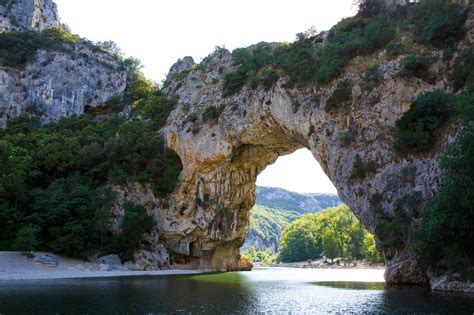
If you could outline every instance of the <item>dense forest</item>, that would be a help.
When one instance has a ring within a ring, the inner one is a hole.
[[[250,216],[250,224],[242,250],[244,251],[252,246],[258,251],[264,251],[269,249],[272,254],[277,253],[280,249],[280,245],[281,233],[289,223],[297,219],[306,213],[314,213],[319,212],[329,207],[338,206],[341,202],[336,195],[324,194],[301,194],[285,190],[280,188],[264,187],[257,187],[257,191],[256,205],[251,209]]]
[[[364,260],[370,263],[382,262],[382,257],[380,252],[377,248],[374,236],[367,231],[347,206],[342,205],[335,208],[330,208],[318,213],[307,213],[287,225],[283,231],[280,244],[281,248],[280,252],[276,254],[269,250],[257,251],[253,246],[243,252],[243,256],[255,262],[295,262],[318,259],[324,256],[331,260],[336,258],[340,258],[348,262],[356,260]]]
[[[28,115],[9,121],[8,128],[0,131],[0,231],[0,250],[49,250],[75,257],[85,258],[95,254],[118,253],[124,260],[132,259],[133,252],[140,247],[143,235],[151,230],[154,224],[144,207],[132,204],[125,205],[124,221],[120,233],[111,234],[110,211],[114,202],[113,186],[133,181],[151,186],[156,196],[163,197],[174,190],[182,167],[179,157],[164,146],[164,142],[158,133],[176,102],[162,95],[153,83],[147,80],[140,71],[140,63],[134,59],[125,59],[113,43],[103,43],[94,47],[114,54],[130,77],[125,94],[110,98],[101,115],[86,115],[82,117],[63,118],[58,122],[41,126],[35,115]],[[80,39],[58,28],[41,32],[0,33],[0,65],[14,66],[23,64],[33,57],[38,49],[57,50]],[[128,118],[117,113],[127,106],[132,108],[132,112]]]

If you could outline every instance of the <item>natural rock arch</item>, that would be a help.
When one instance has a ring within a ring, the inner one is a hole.
[[[401,206],[408,219],[407,235],[399,235],[397,244],[385,248],[388,265],[386,279],[392,282],[417,283],[425,282],[425,275],[410,255],[408,234],[423,206],[433,197],[440,174],[438,163],[439,150],[422,156],[399,157],[393,150],[393,140],[396,120],[409,108],[411,103],[421,92],[444,87],[445,80],[439,80],[436,87],[420,80],[412,80],[409,84],[397,75],[400,68],[400,59],[390,60],[381,58],[380,67],[384,80],[378,87],[366,87],[362,73],[348,72],[330,85],[317,89],[314,85],[296,88],[285,87],[286,78],[282,78],[270,90],[245,88],[233,97],[223,97],[220,83],[224,74],[232,67],[231,54],[226,50],[218,50],[210,59],[206,66],[195,68],[183,81],[173,80],[173,75],[183,69],[194,68],[189,58],[173,67],[165,88],[167,94],[178,98],[177,108],[173,111],[163,132],[169,146],[181,157],[184,167],[181,177],[181,184],[170,200],[171,207],[162,211],[158,219],[161,236],[175,261],[196,267],[220,270],[238,269],[239,248],[243,243],[250,209],[255,203],[255,184],[257,176],[266,166],[275,162],[278,157],[304,147],[308,148],[336,187],[341,198],[354,212],[368,229],[382,241],[388,236],[380,234],[380,228],[397,218],[394,208]],[[327,110],[327,103],[342,81],[349,84],[349,97],[337,104],[335,109]],[[416,206],[404,207],[403,200],[416,194]],[[439,142],[445,144],[447,135]],[[437,75],[443,76],[440,66]]]

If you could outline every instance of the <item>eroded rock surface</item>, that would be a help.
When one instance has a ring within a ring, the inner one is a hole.
[[[438,89],[449,90],[449,73],[455,56],[445,56],[442,50],[430,51],[439,60],[431,66],[430,71],[436,79],[429,83],[417,78],[406,79],[399,76],[402,60],[407,56],[390,57],[385,50],[366,58],[355,58],[340,78],[325,86],[308,85],[289,89],[284,74],[270,90],[245,88],[231,97],[224,97],[222,92],[223,76],[233,68],[230,51],[221,48],[197,67],[189,63],[190,74],[175,81],[176,70],[169,76],[165,86],[166,93],[179,99],[177,107],[172,113],[163,131],[168,145],[181,157],[183,164],[182,183],[171,199],[170,208],[161,210],[159,225],[162,240],[170,252],[172,261],[183,261],[195,267],[217,270],[233,270],[239,267],[238,249],[243,243],[249,216],[248,211],[254,203],[257,175],[280,156],[291,153],[300,148],[308,148],[337,188],[341,199],[349,206],[363,223],[379,240],[386,241],[391,236],[381,232],[383,227],[400,217],[396,209],[401,209],[407,220],[404,234],[398,236],[397,246],[384,246],[388,266],[386,276],[388,283],[428,283],[426,273],[413,258],[410,249],[410,233],[419,222],[420,212],[435,194],[440,177],[439,157],[446,144],[454,140],[457,130],[457,125],[447,126],[439,137],[436,147],[430,153],[404,156],[396,153],[393,146],[396,122],[421,93]],[[332,110],[326,110],[327,102],[342,81],[350,82],[352,96]],[[356,159],[373,164],[373,169],[361,178],[351,177]],[[369,66],[378,64],[378,73],[382,79],[375,86],[367,83],[364,74]],[[467,38],[458,48],[464,47],[471,41]],[[180,60],[179,71],[187,70]],[[209,118],[207,112],[219,113]]]
[[[19,31],[28,30],[43,31],[44,29],[58,27],[60,26],[60,22],[56,4],[51,0],[3,0],[0,4],[0,32],[9,31]]]
[[[108,53],[92,49],[91,45],[78,43],[76,44],[65,44],[65,50],[56,52],[38,51],[36,57],[24,67],[6,67],[0,66],[0,127],[4,128],[7,121],[26,113],[32,113],[44,123],[51,121],[57,121],[60,117],[80,116],[88,110],[95,110],[100,107],[113,96],[123,94],[127,86],[128,72]]]

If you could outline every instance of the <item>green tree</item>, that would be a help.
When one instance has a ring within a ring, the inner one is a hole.
[[[472,229],[474,222],[474,193],[472,189],[474,182],[474,94],[469,93],[459,96],[456,106],[460,116],[462,129],[456,141],[446,149],[441,160],[441,165],[444,173],[436,195],[432,201],[424,211],[422,216],[423,220],[422,226],[415,234],[414,249],[420,260],[434,271],[440,273],[454,271],[463,272],[464,276],[474,279],[474,271],[472,264],[474,257],[474,236]]]
[[[363,256],[365,261],[369,263],[377,263],[383,261],[383,260],[382,256],[380,252],[377,248],[375,239],[373,235],[369,233],[364,233],[363,246],[361,252]]]
[[[320,213],[314,214],[308,214],[289,224],[282,234],[280,259],[285,262],[292,261],[301,261],[318,258],[323,255],[330,259],[339,257],[349,261],[356,259],[368,259],[364,254],[375,254],[368,251],[364,242],[368,235],[373,237],[370,233],[366,231],[358,220],[347,206],[343,205],[336,208],[329,208]]]
[[[20,229],[16,237],[13,244],[13,248],[18,251],[22,251],[23,253],[27,253],[35,250],[39,243],[38,238],[39,228],[34,226],[25,226]]]
[[[150,233],[154,225],[152,217],[148,215],[147,210],[142,206],[131,203],[124,204],[125,212],[121,232],[115,242],[115,249],[123,260],[132,260],[134,252],[139,248],[145,234]]]

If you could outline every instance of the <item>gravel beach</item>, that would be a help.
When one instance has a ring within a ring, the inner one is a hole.
[[[186,275],[203,273],[204,271],[173,269],[167,270],[145,271],[121,271],[117,270],[111,271],[101,271],[101,265],[55,255],[59,260],[59,264],[55,267],[50,267],[37,263],[18,252],[0,252],[0,281],[23,280],[36,280],[57,279],[80,278],[113,277],[138,276],[147,275],[151,276],[170,275]]]

